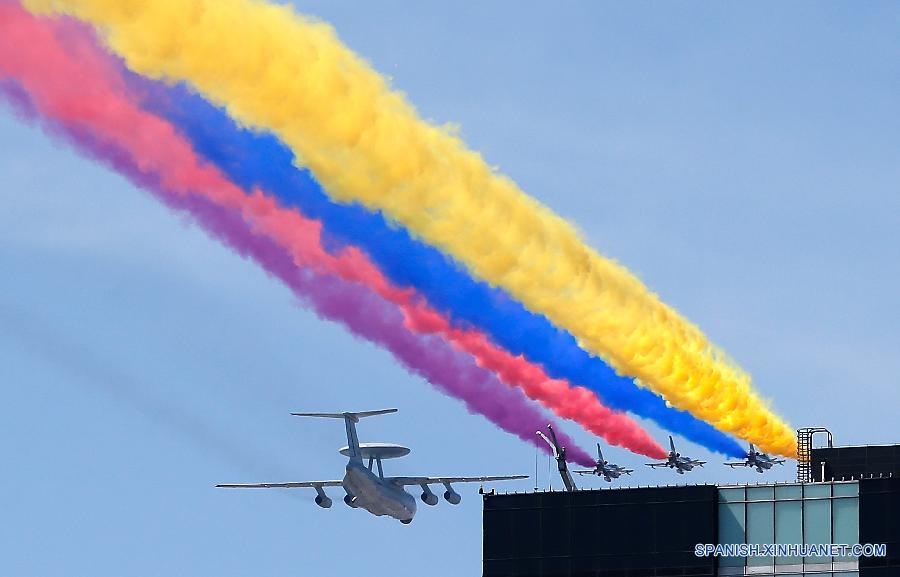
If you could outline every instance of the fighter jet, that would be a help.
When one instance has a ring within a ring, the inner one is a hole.
[[[775,459],[766,454],[756,451],[755,447],[751,442],[749,450],[745,457],[744,461],[736,463],[725,463],[726,466],[733,467],[747,467],[756,468],[758,473],[763,473],[772,468],[775,464],[784,465],[785,459]]]
[[[595,468],[591,470],[576,470],[575,473],[580,474],[592,474],[597,475],[603,478],[608,482],[619,477],[624,474],[630,475],[633,471],[608,462],[603,457],[600,445],[597,443],[598,455]]]
[[[397,412],[397,408],[373,411],[334,413],[291,413],[295,416],[344,419],[349,444],[338,451],[348,458],[345,475],[342,480],[247,484],[220,484],[215,486],[225,488],[314,488],[317,493],[314,503],[323,508],[331,508],[332,501],[322,488],[342,486],[346,494],[343,499],[345,504],[353,508],[361,508],[376,516],[390,516],[405,524],[410,524],[417,510],[415,498],[405,491],[404,487],[418,485],[422,489],[421,500],[431,506],[438,504],[438,497],[430,490],[430,485],[444,485],[443,498],[449,503],[455,505],[460,503],[462,497],[452,488],[451,483],[461,483],[524,479],[529,476],[520,475],[461,477],[384,477],[382,460],[406,456],[411,449],[399,445],[380,443],[359,443],[355,425],[361,418]]]
[[[669,436],[671,450],[668,456],[667,461],[659,463],[647,463],[651,468],[662,467],[668,467],[676,470],[679,474],[683,474],[687,471],[691,471],[696,466],[703,466],[707,462],[692,459],[688,457],[683,457],[676,451],[672,436]]]

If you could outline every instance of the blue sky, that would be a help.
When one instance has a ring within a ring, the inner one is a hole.
[[[460,124],[466,141],[533,195],[577,224],[594,247],[626,264],[750,371],[758,389],[792,425],[827,425],[841,444],[897,442],[896,418],[900,404],[900,259],[900,158],[898,5],[894,3],[690,4],[565,2],[550,12],[540,3],[321,2],[297,3],[301,10],[333,23],[344,40],[395,81],[428,119]],[[461,506],[424,507],[410,527],[338,506],[327,512],[314,506],[311,494],[214,491],[215,482],[332,478],[341,474],[343,429],[335,423],[295,419],[289,411],[400,407],[400,414],[364,421],[360,436],[411,445],[412,455],[389,466],[397,474],[534,473],[536,452],[399,369],[389,355],[298,308],[287,290],[111,173],[93,165],[4,112],[0,117],[0,271],[0,366],[5,408],[0,424],[0,574],[15,577],[78,575],[344,575],[356,570],[378,575],[462,575],[480,572],[481,534],[480,501],[474,486],[465,488]],[[760,480],[758,475],[718,467],[719,458],[683,442],[680,450],[712,461],[691,480],[720,483]],[[629,481],[641,485],[675,482],[670,471],[641,470]],[[643,459],[609,448],[607,458],[637,466]],[[589,448],[594,440],[570,423],[567,429]],[[788,467],[764,478],[789,481],[795,469]],[[539,459],[538,486],[547,484],[547,459]],[[528,490],[533,479],[508,488]]]

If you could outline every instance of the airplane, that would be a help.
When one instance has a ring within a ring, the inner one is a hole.
[[[575,473],[583,475],[586,474],[593,474],[602,477],[608,482],[619,477],[624,474],[629,475],[634,471],[607,462],[603,457],[599,442],[597,445],[598,453],[598,459],[595,468],[591,470],[576,470]]]
[[[745,457],[745,461],[737,463],[723,463],[731,468],[738,467],[755,467],[758,473],[762,473],[772,468],[775,464],[784,465],[785,459],[776,459],[771,457],[767,454],[758,452],[751,442],[749,450]]]
[[[662,467],[668,467],[677,470],[678,474],[684,474],[685,471],[691,471],[696,465],[701,467],[707,462],[692,459],[688,457],[682,457],[676,450],[672,436],[669,436],[671,450],[666,461],[658,463],[647,463],[651,468]]]
[[[376,516],[389,516],[409,525],[416,513],[416,499],[403,488],[418,485],[422,488],[421,500],[432,507],[438,503],[438,497],[430,490],[430,485],[441,484],[445,489],[443,496],[448,503],[455,505],[461,503],[461,496],[452,488],[451,483],[462,483],[525,479],[528,475],[485,476],[467,477],[384,477],[382,460],[406,456],[411,449],[399,445],[382,443],[359,443],[355,424],[362,418],[393,413],[398,409],[385,409],[373,411],[332,413],[291,413],[295,416],[344,419],[349,444],[338,451],[348,458],[345,475],[341,480],[246,484],[220,484],[215,487],[228,488],[314,488],[317,493],[314,503],[323,508],[331,508],[332,501],[322,488],[342,486],[345,492],[344,503],[353,508],[361,508]]]

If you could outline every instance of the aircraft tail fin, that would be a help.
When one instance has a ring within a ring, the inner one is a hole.
[[[673,438],[672,436],[669,436],[671,450],[674,454],[676,451]]]
[[[598,463],[603,463],[604,461],[601,448],[599,443],[597,443],[598,457]]]
[[[291,413],[293,416],[344,419],[348,441],[349,455],[352,460],[361,460],[358,437],[355,424],[362,418],[394,413],[399,410],[395,408],[369,411],[334,413]]]

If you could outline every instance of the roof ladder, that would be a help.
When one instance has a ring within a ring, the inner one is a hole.
[[[811,463],[813,444],[813,436],[817,433],[827,433],[827,444],[830,449],[833,445],[833,440],[831,432],[824,428],[820,427],[810,427],[797,430],[798,451],[797,456],[797,481],[803,483],[808,483],[813,481]]]

